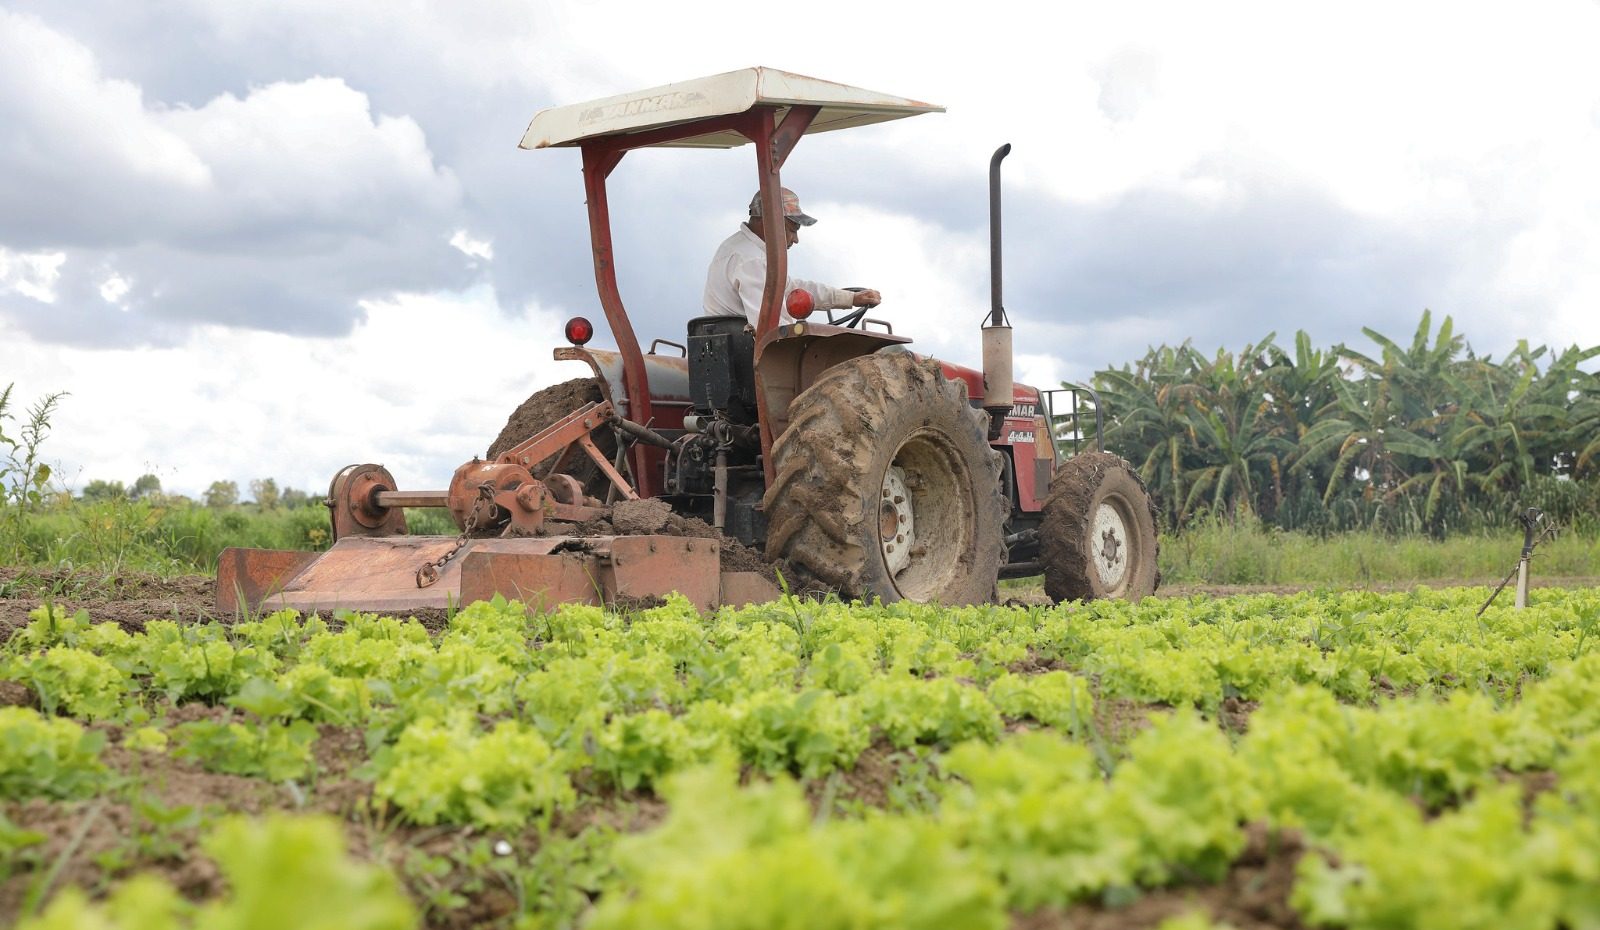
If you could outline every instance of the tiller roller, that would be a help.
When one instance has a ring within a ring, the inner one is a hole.
[[[446,607],[502,595],[548,611],[563,603],[627,604],[677,591],[704,611],[726,600],[763,600],[778,593],[755,572],[721,573],[718,540],[663,535],[601,536],[550,535],[547,520],[576,525],[608,515],[604,502],[585,495],[582,482],[560,470],[576,454],[585,454],[611,483],[611,497],[638,500],[634,488],[590,438],[596,430],[618,428],[640,441],[666,441],[617,415],[610,402],[602,401],[579,409],[489,462],[477,458],[457,468],[447,491],[400,491],[388,470],[376,464],[349,465],[332,479],[327,500],[335,542],[327,552],[228,548],[219,558],[217,597],[219,610],[270,609],[395,611]],[[456,536],[407,536],[404,508],[448,508],[461,532]],[[539,478],[530,469],[553,456],[553,465]]]

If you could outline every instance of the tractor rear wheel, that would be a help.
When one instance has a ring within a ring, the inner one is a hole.
[[[486,457],[490,461],[586,404],[603,400],[601,388],[593,378],[578,378],[537,391],[529,397],[513,412],[497,437],[488,449]],[[581,448],[574,448],[569,453],[561,471],[579,480],[587,495],[604,499],[610,482]],[[610,430],[600,430],[590,435],[601,453],[614,458],[616,445],[615,437]],[[553,456],[532,466],[530,470],[535,477],[543,478],[555,464]]]
[[[1143,482],[1127,461],[1111,453],[1085,451],[1067,460],[1052,479],[1039,530],[1046,594],[1055,601],[1119,598],[1134,601],[1152,593],[1159,583],[1156,510]]]
[[[937,363],[898,351],[856,357],[830,368],[790,403],[787,427],[773,445],[775,480],[763,498],[769,526],[766,557],[783,559],[850,598],[969,604],[993,600],[1004,552],[1003,525],[1009,511],[999,483],[1001,458],[986,442],[986,416],[968,403],[965,382],[947,380]]]

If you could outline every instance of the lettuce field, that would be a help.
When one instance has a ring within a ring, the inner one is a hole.
[[[624,615],[581,606],[530,616],[517,603],[481,603],[423,619],[281,612],[221,624],[186,616],[98,622],[92,613],[42,605],[0,636],[0,923],[28,928],[399,928],[403,927],[760,928],[1600,928],[1600,589],[1539,590],[1526,611],[1500,601],[1477,618],[1486,588],[1418,589],[1409,593],[1312,593],[1033,607],[864,606],[790,600],[702,617],[681,600]]]

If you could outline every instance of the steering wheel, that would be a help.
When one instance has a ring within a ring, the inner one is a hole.
[[[831,310],[829,312],[830,323],[849,328],[860,328],[866,313],[873,307],[861,306],[852,309],[843,316],[835,319]],[[841,288],[852,293],[858,293],[868,288],[856,286]]]

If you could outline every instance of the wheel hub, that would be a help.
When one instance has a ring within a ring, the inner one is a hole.
[[[880,541],[886,566],[891,577],[897,575],[910,564],[912,548],[915,542],[915,528],[911,494],[905,482],[904,470],[898,466],[891,466],[886,471],[883,482],[878,521]]]
[[[1128,563],[1127,526],[1120,513],[1115,507],[1103,503],[1096,509],[1091,534],[1092,557],[1095,568],[1105,586],[1113,590],[1119,586],[1127,572]]]

